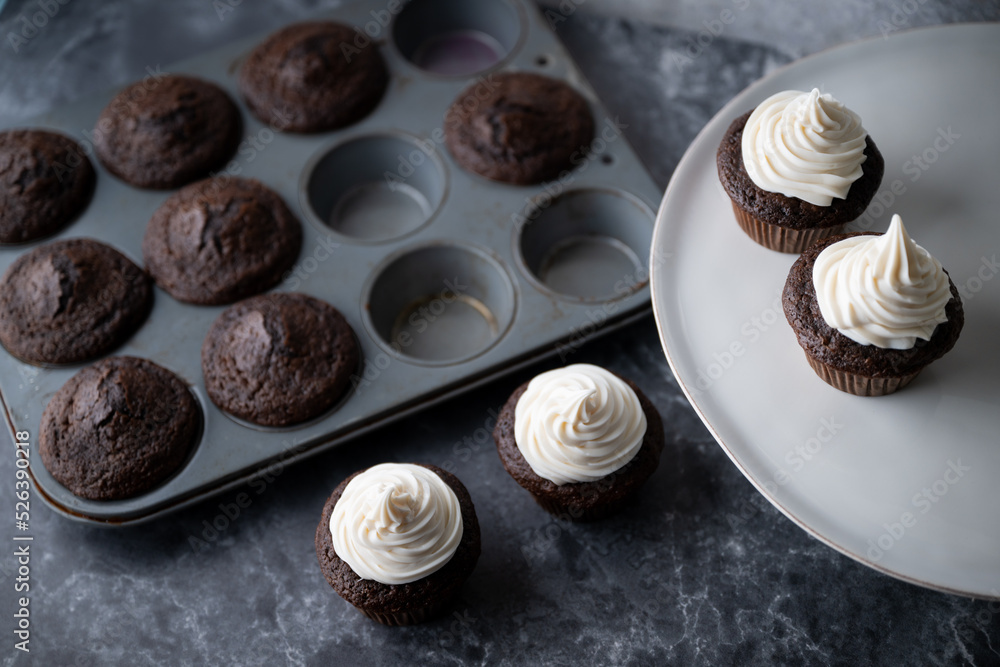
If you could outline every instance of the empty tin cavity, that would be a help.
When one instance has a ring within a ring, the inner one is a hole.
[[[393,39],[400,53],[408,60],[425,71],[448,76],[468,76],[490,69],[501,62],[516,49],[523,33],[522,19],[518,7],[504,0],[412,0],[398,16],[393,28]]]
[[[356,241],[379,242],[399,238],[419,229],[433,217],[443,200],[446,189],[446,174],[432,142],[405,135],[387,135],[357,137],[320,152],[305,169],[303,187],[307,208],[323,227]]]
[[[511,279],[499,260],[486,250],[471,245],[442,241],[436,241],[406,251],[391,258],[376,273],[365,294],[366,324],[381,344],[396,356],[427,364],[449,364],[468,360],[488,350],[504,335],[513,320],[515,309],[515,293]]]
[[[648,284],[647,258],[649,254],[654,217],[649,207],[630,195],[612,190],[587,189],[571,191],[554,199],[546,195],[536,199],[532,208],[515,230],[515,250],[522,268],[531,282],[544,291],[570,300],[581,301],[608,301],[629,295]]]

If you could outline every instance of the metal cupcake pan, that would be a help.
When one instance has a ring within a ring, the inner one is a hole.
[[[304,242],[299,259],[278,290],[304,292],[335,305],[354,328],[363,356],[348,395],[328,415],[294,428],[270,429],[242,423],[218,410],[206,396],[199,354],[207,330],[224,308],[184,305],[157,288],[149,321],[115,354],[147,357],[188,381],[204,412],[201,439],[181,471],[150,492],[121,502],[88,501],[73,495],[50,476],[33,449],[30,470],[41,497],[58,512],[83,521],[112,525],[138,523],[242,484],[270,464],[298,461],[546,356],[571,351],[586,339],[638,319],[650,311],[647,262],[659,189],[537,9],[518,0],[440,1],[416,0],[408,4],[375,0],[355,4],[320,16],[358,27],[357,48],[380,48],[392,75],[382,103],[365,119],[343,130],[315,135],[284,134],[252,118],[240,98],[235,77],[244,58],[267,34],[259,34],[163,70],[192,74],[220,84],[241,106],[245,138],[224,173],[258,179],[282,195],[303,224]],[[597,128],[594,144],[579,154],[576,169],[558,181],[537,186],[512,186],[489,181],[459,168],[443,146],[443,118],[451,102],[470,84],[489,86],[491,73],[511,70],[535,72],[567,81],[590,101]],[[93,159],[99,172],[96,194],[84,214],[55,238],[90,237],[110,244],[142,266],[141,243],[149,218],[171,192],[138,190],[111,176]],[[42,368],[24,364],[0,349],[0,394],[11,431],[29,431],[36,444],[42,411],[58,389],[83,366]],[[81,142],[93,158],[88,139],[99,113],[117,91],[108,91],[15,126],[53,128]],[[37,244],[0,248],[0,272],[6,267]],[[455,67],[500,58],[493,66],[474,74],[449,74]]]

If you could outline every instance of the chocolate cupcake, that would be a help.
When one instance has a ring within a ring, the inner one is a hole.
[[[587,364],[576,364],[541,374],[518,388],[503,407],[493,433],[502,464],[517,483],[529,491],[544,509],[558,516],[575,520],[593,520],[606,517],[625,506],[657,468],[664,444],[664,433],[659,413],[637,386],[600,367]]]
[[[585,156],[594,137],[595,125],[588,103],[582,95],[562,81],[535,74],[518,72],[492,75],[464,90],[449,108],[445,118],[445,135],[446,145],[458,164],[467,170],[495,181],[519,185],[535,184],[554,179],[577,166],[574,156]]]
[[[55,479],[77,496],[91,500],[120,500],[147,492],[163,482],[180,468],[193,448],[200,429],[201,419],[199,407],[189,389],[176,375],[148,360],[130,357],[115,357],[102,360],[74,375],[52,398],[42,416],[38,451],[44,466]]]
[[[431,465],[401,464],[382,464],[354,474],[339,484],[325,504],[315,537],[315,546],[320,568],[326,580],[337,593],[371,619],[390,626],[419,623],[440,614],[452,603],[477,563],[481,549],[480,530],[472,500],[465,486],[451,473]]]
[[[921,370],[953,348],[964,324],[964,311],[958,291],[938,261],[910,238],[897,214],[885,235],[857,233],[822,239],[804,252],[791,268],[783,292],[783,309],[811,366],[822,379],[838,389],[858,396],[878,396],[892,393],[910,384]]]
[[[20,129],[0,132],[0,244],[26,243],[54,234],[76,218],[87,206],[93,194],[96,178],[94,168],[77,143],[64,135],[49,131]]]
[[[212,178],[189,185],[167,199],[155,213],[148,225],[143,243],[143,253],[147,269],[158,285],[178,300],[196,304],[227,304],[265,291],[277,285],[298,257],[302,242],[302,227],[280,196],[256,180],[233,178]]]
[[[719,177],[732,202],[734,213],[742,229],[757,243],[780,252],[799,253],[816,241],[841,232],[846,224],[862,214],[878,190],[884,171],[884,159],[856,115],[828,94],[823,95],[815,88],[811,93],[788,91],[771,96],[756,108],[733,121],[718,148],[717,163]]]
[[[99,116],[94,132],[94,143],[97,156],[108,171],[130,184],[142,188],[167,189],[178,187],[208,175],[211,171],[220,169],[234,153],[240,141],[242,125],[238,109],[227,93],[215,84],[189,76],[169,75],[160,78],[134,83],[117,94]]]
[[[212,325],[202,347],[202,365],[206,388],[211,400],[221,409],[237,417],[259,425],[277,427],[298,424],[326,413],[342,398],[359,361],[359,352],[353,331],[339,311],[322,301],[302,294],[273,293],[250,298],[232,306],[222,313]]]
[[[359,50],[352,45],[357,35],[352,28],[338,23],[317,21],[291,25],[273,34],[252,51],[240,71],[239,83],[241,92],[252,113],[262,122],[284,131],[311,133],[334,130],[356,122],[369,114],[383,97],[390,78],[382,57],[374,44]]]
[[[90,360],[112,351],[130,337],[147,318],[153,302],[152,283],[148,275],[121,253],[99,242],[87,239],[60,240],[41,246],[18,258],[8,269],[0,283],[0,342],[10,353],[24,361],[35,364],[67,364]]]

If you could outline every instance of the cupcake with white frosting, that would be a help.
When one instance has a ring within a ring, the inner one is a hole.
[[[337,486],[325,505],[315,538],[316,552],[323,575],[336,592],[370,618],[387,625],[405,625],[422,622],[444,611],[454,599],[474,568],[480,554],[480,530],[472,501],[467,490],[455,476],[442,469],[428,465],[386,463],[356,473]]]
[[[604,517],[622,508],[653,473],[658,465],[664,442],[662,421],[654,406],[633,383],[597,366],[586,364],[575,364],[540,374],[514,391],[501,411],[493,435],[503,465],[515,481],[530,492],[541,506],[555,515],[575,520],[591,520]]]
[[[843,235],[822,240],[805,251],[792,267],[783,290],[783,309],[811,366],[822,379],[840,390],[860,396],[888,395],[908,385],[928,365],[953,348],[964,324],[964,313],[959,293],[939,261],[910,238],[899,215],[894,215],[887,233],[881,235],[868,233]]]
[[[720,179],[731,201],[739,225],[755,242],[777,251],[799,253],[816,241],[841,232],[846,224],[860,216],[876,194],[884,173],[883,158],[857,115],[832,96],[814,89],[810,92],[786,91],[770,96],[754,109],[733,121],[717,151],[717,166]]]

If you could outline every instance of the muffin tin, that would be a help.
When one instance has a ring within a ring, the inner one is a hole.
[[[381,48],[391,74],[389,89],[379,106],[365,119],[343,130],[314,135],[283,134],[256,121],[241,102],[235,78],[244,57],[266,34],[248,38],[168,68],[216,82],[240,103],[245,137],[227,171],[234,175],[256,178],[281,194],[303,224],[304,242],[297,264],[278,289],[303,292],[331,303],[343,313],[356,332],[363,358],[347,395],[328,415],[294,428],[268,429],[241,422],[221,412],[207,399],[199,362],[204,335],[223,308],[184,305],[157,289],[151,318],[116,354],[148,357],[188,381],[203,410],[203,432],[186,465],[152,492],[123,501],[91,502],[74,496],[50,476],[34,453],[30,469],[40,495],[58,512],[83,521],[117,526],[143,521],[242,484],[271,465],[295,462],[546,356],[570,353],[584,340],[649,313],[648,262],[658,188],[536,8],[518,0],[415,0],[404,5],[377,0],[357,3],[320,16],[358,27],[358,48]],[[534,186],[512,186],[491,182],[461,169],[443,147],[443,119],[448,106],[469,84],[490,85],[490,74],[502,70],[532,71],[567,81],[590,101],[597,129],[589,152],[582,146],[577,168],[560,181]],[[94,199],[81,218],[60,233],[57,238],[90,237],[105,241],[141,265],[141,242],[150,216],[171,193],[136,189],[111,176],[93,160],[100,173]],[[42,411],[55,392],[83,366],[43,368],[23,364],[4,351],[0,353],[0,392],[10,428],[37,436]],[[100,112],[117,91],[109,91],[17,125],[59,129],[89,148],[88,136]],[[0,272],[36,244],[0,248]]]

